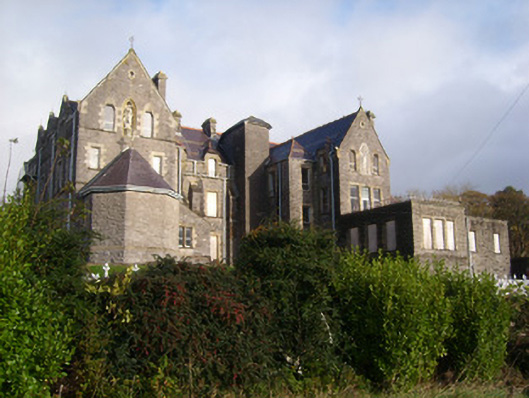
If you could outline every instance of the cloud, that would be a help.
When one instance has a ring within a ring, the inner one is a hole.
[[[357,110],[357,96],[364,96],[364,106],[377,114],[377,130],[392,160],[392,184],[395,195],[414,188],[429,191],[453,182],[454,177],[473,154],[483,135],[488,133],[529,80],[529,4],[523,0],[501,3],[491,1],[445,2],[413,1],[241,1],[107,1],[77,2],[55,0],[45,3],[34,1],[6,2],[0,21],[0,47],[3,57],[0,67],[0,115],[3,125],[0,141],[19,136],[13,171],[31,156],[39,123],[45,124],[50,110],[57,112],[62,95],[66,93],[73,99],[82,99],[127,51],[129,37],[135,35],[135,48],[151,75],[161,69],[168,74],[168,104],[183,114],[184,125],[199,126],[206,117],[215,116],[222,131],[250,114],[261,118],[273,125],[272,140],[281,141]],[[524,175],[528,165],[522,148],[527,147],[529,93],[520,102],[483,149],[455,182],[471,182],[478,188],[491,193],[511,183],[529,193],[529,183]],[[0,158],[7,159],[7,144],[0,145]],[[0,161],[0,176],[5,173],[5,164]],[[14,187],[14,172],[8,186]]]

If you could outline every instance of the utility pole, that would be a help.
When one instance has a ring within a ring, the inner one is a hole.
[[[6,171],[6,175],[4,184],[3,195],[3,204],[5,204],[6,199],[6,195],[7,183],[9,172],[12,154],[12,148],[13,144],[17,144],[18,142],[18,138],[11,138],[13,139],[9,139],[9,152],[8,163]]]

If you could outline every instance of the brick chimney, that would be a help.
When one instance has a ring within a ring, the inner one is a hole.
[[[166,96],[166,85],[167,77],[163,72],[159,71],[152,79],[158,90],[163,99],[165,100]]]
[[[205,120],[202,125],[203,132],[209,137],[215,136],[216,132],[216,123],[217,123],[215,119],[211,117]]]

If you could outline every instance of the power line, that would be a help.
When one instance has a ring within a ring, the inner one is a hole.
[[[466,168],[470,165],[485,146],[499,127],[508,116],[529,88],[529,83],[527,83],[520,93],[491,130],[470,158],[456,174],[450,183],[454,183]]]

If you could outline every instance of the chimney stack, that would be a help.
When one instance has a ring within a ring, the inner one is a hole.
[[[216,120],[212,117],[205,120],[202,125],[203,132],[209,137],[211,138],[211,137],[216,135]]]
[[[163,72],[159,71],[152,79],[158,90],[163,99],[165,100],[166,96],[166,85],[167,77]]]

